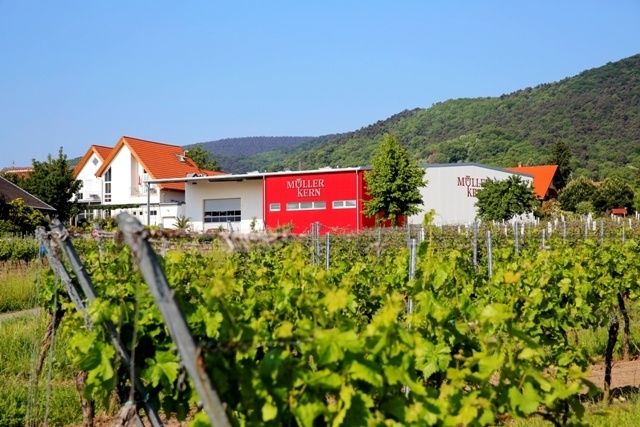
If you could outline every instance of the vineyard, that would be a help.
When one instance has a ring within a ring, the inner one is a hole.
[[[140,228],[127,230],[121,217],[121,231],[114,240],[73,240],[64,233],[49,232],[45,238],[50,264],[57,274],[50,273],[42,292],[54,326],[68,339],[66,351],[83,380],[85,416],[92,414],[93,400],[105,407],[116,398],[122,419],[145,415],[155,424],[161,424],[159,413],[190,419],[193,425],[208,425],[211,418],[221,425],[490,425],[537,416],[557,425],[582,425],[585,397],[609,400],[609,388],[599,391],[585,378],[594,356],[602,358],[609,371],[616,347],[625,359],[637,352],[629,324],[638,301],[640,266],[637,222],[545,223],[523,229],[503,224],[451,229],[423,228],[384,234],[377,230],[357,236],[308,236],[301,238],[269,238],[249,240],[216,239],[191,246],[189,241],[154,239],[159,265],[154,269],[155,254],[144,251],[150,233]],[[588,354],[580,339],[584,333],[605,327],[608,337],[601,355]],[[171,288],[159,303],[149,268],[164,278]],[[175,320],[182,318],[194,347],[185,354],[180,333],[176,339]],[[82,265],[58,264],[71,247],[78,251]],[[168,317],[164,305],[176,302],[178,312]],[[195,372],[189,366],[189,358],[195,362]]]

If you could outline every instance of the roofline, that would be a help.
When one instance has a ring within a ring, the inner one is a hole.
[[[128,147],[131,153],[141,165],[142,165],[149,175],[152,175],[152,173],[145,163],[141,159],[136,151],[130,146],[128,139],[136,140],[148,143],[155,144],[163,145],[175,148],[179,148],[185,151],[183,147],[177,145],[158,142],[146,140],[134,137],[126,136],[122,136],[111,150],[107,159],[104,159],[103,163],[97,171],[96,170],[95,176],[99,177],[103,175],[106,171],[108,165],[110,165],[124,145]]]
[[[33,209],[37,209],[50,210],[56,212],[54,211],[58,211],[50,205],[43,201],[41,199],[22,188],[15,184],[9,180],[5,179],[7,178],[0,177],[1,178],[8,183],[37,200],[47,207],[43,208],[37,208],[29,206]]]
[[[145,142],[156,144],[167,145],[167,146],[176,147],[180,148],[184,150],[185,149],[181,146],[175,144],[171,144],[162,142],[153,141],[140,138],[132,136],[123,135],[120,139],[133,139]]]
[[[201,176],[155,179],[147,180],[143,181],[150,184],[176,182],[191,182],[210,181],[208,182],[225,181],[255,180],[273,176],[300,175],[319,173],[330,173],[349,172],[366,171],[372,169],[369,167],[351,167],[347,168],[322,168],[310,170],[298,171],[257,172],[252,172],[241,174],[223,174],[207,176]]]
[[[424,169],[435,168],[451,167],[464,166],[473,166],[511,174],[520,175],[533,178],[533,175],[531,174],[509,170],[508,168],[503,168],[492,166],[490,166],[478,163],[469,162],[467,163],[426,163],[422,166]]]
[[[103,146],[103,145],[92,144],[79,161],[74,168],[73,173],[74,171],[74,177],[77,177],[93,154],[95,154],[104,162],[105,158],[100,154],[96,147],[108,149],[110,150],[114,148],[114,147]]]

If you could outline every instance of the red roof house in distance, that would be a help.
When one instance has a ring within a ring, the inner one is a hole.
[[[101,184],[101,203],[107,205],[119,205],[121,209],[114,209],[113,213],[123,210],[139,216],[144,224],[148,220],[150,225],[160,225],[172,228],[177,217],[183,215],[183,206],[185,199],[185,182],[173,182],[157,184],[148,184],[146,180],[193,176],[210,176],[224,174],[220,172],[201,169],[190,159],[186,156],[184,149],[180,146],[145,140],[124,135],[110,151],[94,175]],[[147,203],[150,208],[147,212]]]
[[[11,167],[6,167],[0,170],[0,174],[15,175],[24,178],[29,177],[33,171],[33,166],[9,166]]]
[[[522,166],[506,168],[507,171],[522,173],[533,177],[533,189],[535,194],[538,199],[545,200],[553,198],[557,198],[557,190],[554,185],[554,179],[558,171],[558,165],[538,165],[536,166]]]

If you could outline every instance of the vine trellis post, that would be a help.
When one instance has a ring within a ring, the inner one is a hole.
[[[197,393],[202,401],[203,407],[213,425],[218,426],[230,426],[224,407],[204,368],[202,356],[189,331],[183,314],[174,300],[172,291],[156,255],[148,240],[148,233],[137,219],[124,212],[117,215],[118,227],[126,243],[130,248],[145,281],[148,285],[162,315],[171,336],[178,350],[181,360],[194,383]]]
[[[83,317],[88,329],[94,328],[88,314],[86,305],[64,265],[59,258],[49,239],[53,240],[56,247],[60,247],[70,263],[88,303],[94,301],[96,297],[92,283],[71,242],[67,231],[58,219],[54,219],[52,223],[52,231],[48,234],[42,226],[38,228],[37,235],[40,241],[45,247],[49,264],[54,273],[65,285],[66,290],[76,309]],[[133,385],[142,398],[142,406],[153,427],[159,427],[163,426],[157,411],[146,400],[147,390],[137,378]],[[114,325],[106,321],[105,326],[112,343],[125,365],[128,369],[133,363],[126,349],[120,340]],[[136,411],[135,418],[136,425],[143,427],[144,425]]]

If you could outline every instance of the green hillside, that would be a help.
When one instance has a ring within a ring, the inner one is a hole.
[[[378,141],[385,132],[392,132],[420,160],[435,163],[466,161],[503,166],[540,163],[546,160],[555,141],[564,140],[572,150],[577,171],[598,178],[625,167],[640,169],[640,54],[593,69],[555,83],[541,85],[493,98],[456,99],[436,104],[427,109],[406,110],[387,119],[353,132],[316,138],[294,148],[266,151],[246,159],[254,169],[269,170],[308,168],[327,166],[352,166],[368,164]]]

